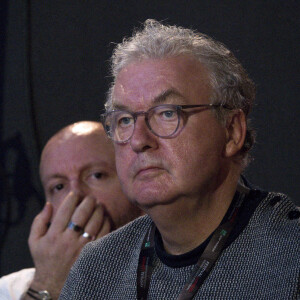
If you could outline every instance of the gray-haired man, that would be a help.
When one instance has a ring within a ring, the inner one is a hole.
[[[247,155],[254,141],[253,134],[247,123],[249,113],[253,104],[255,92],[254,85],[241,65],[229,50],[221,44],[204,35],[177,26],[165,26],[153,20],[147,20],[143,29],[116,47],[112,59],[112,68],[114,79],[107,103],[107,111],[102,117],[102,122],[109,137],[114,141],[117,171],[125,194],[148,214],[109,236],[86,247],[71,271],[61,295],[62,299],[296,299],[299,286],[300,256],[298,209],[285,195],[265,192],[252,187],[240,176],[247,163]]]

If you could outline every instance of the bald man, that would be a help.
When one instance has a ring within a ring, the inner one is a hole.
[[[27,269],[0,278],[0,291],[1,299],[57,299],[63,285],[71,267],[84,245],[91,240],[101,237],[141,215],[141,211],[130,203],[122,192],[115,168],[114,149],[112,143],[108,140],[100,123],[87,121],[83,121],[71,125],[61,130],[50,139],[42,151],[40,166],[40,175],[46,198],[46,205],[40,214],[36,216],[32,225],[29,240],[29,245],[35,268]]]

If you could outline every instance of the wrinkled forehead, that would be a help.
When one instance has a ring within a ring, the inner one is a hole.
[[[130,63],[121,69],[116,78],[115,85],[111,92],[111,108],[130,105],[133,100],[135,104],[139,103],[142,106],[149,105],[150,102],[155,102],[162,95],[167,93],[171,90],[175,92],[169,94],[172,96],[177,95],[196,97],[203,94],[204,90],[208,90],[210,86],[209,76],[206,68],[192,57],[183,56],[160,59],[147,59]]]

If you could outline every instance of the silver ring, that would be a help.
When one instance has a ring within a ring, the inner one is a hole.
[[[68,228],[76,232],[81,232],[79,233],[83,232],[83,228],[76,224],[71,221],[70,221],[68,225]]]
[[[83,237],[88,239],[92,239],[92,237],[89,233],[85,232],[82,234]]]

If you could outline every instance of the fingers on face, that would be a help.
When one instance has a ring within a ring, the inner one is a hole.
[[[97,204],[95,199],[89,196],[85,197],[82,201],[79,196],[71,192],[70,192],[63,201],[56,213],[51,225],[49,231],[56,235],[59,232],[66,232],[70,238],[79,237],[85,243],[93,239],[101,237],[109,233],[112,229],[111,223],[109,217],[105,213],[105,209],[101,204]]]
[[[104,236],[110,232],[111,230],[111,223],[108,217],[104,215],[103,207],[101,206],[96,208],[92,216],[89,220],[84,229],[85,233],[87,233],[91,236],[90,240],[99,238]]]
[[[110,220],[107,216],[106,218],[105,216],[104,221],[102,226],[98,232],[97,236],[96,234],[96,239],[100,238],[106,235],[112,231],[112,225]]]
[[[96,209],[97,208],[96,201],[94,198],[88,196],[83,199],[83,200],[78,206],[70,219],[71,219],[72,222],[83,228],[85,227],[89,220],[93,216],[94,212]],[[103,213],[102,211],[99,212]]]
[[[75,211],[80,199],[79,198],[75,193],[71,192],[70,192],[63,201],[59,207],[54,218],[50,227],[50,230],[52,230],[56,232],[60,232],[64,231],[68,224],[74,212]]]
[[[71,218],[71,222],[82,228],[82,231],[77,230],[77,234],[81,236],[82,241],[86,242],[105,235],[111,231],[111,223],[109,219],[104,212],[104,208],[101,204],[97,204],[95,199],[90,197],[86,197],[80,204],[76,209],[72,217]],[[73,225],[73,231],[76,231],[74,227]]]

